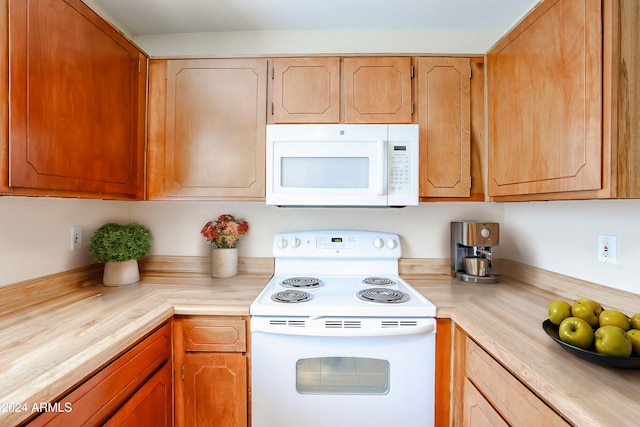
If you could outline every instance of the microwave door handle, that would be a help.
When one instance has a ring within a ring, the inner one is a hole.
[[[384,195],[384,188],[386,172],[385,170],[386,150],[386,146],[385,141],[379,139],[378,144],[378,154],[377,152],[378,160],[378,172],[379,170],[378,176],[373,179],[377,179],[376,186],[376,195]]]

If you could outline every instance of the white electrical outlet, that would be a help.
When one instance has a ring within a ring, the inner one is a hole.
[[[611,264],[616,264],[616,236],[604,235],[598,235],[598,261],[601,262]]]
[[[73,250],[80,250],[82,245],[82,227],[80,226],[74,226],[72,227],[71,228],[71,238],[70,249]]]

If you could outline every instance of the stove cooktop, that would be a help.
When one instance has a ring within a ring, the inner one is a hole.
[[[280,233],[274,237],[273,252],[275,260],[275,274],[251,305],[249,313],[253,316],[359,317],[435,317],[436,307],[398,275],[398,261],[402,253],[399,235],[390,233],[355,230],[311,230],[307,231]]]
[[[427,299],[401,278],[397,276],[387,277],[376,277],[368,283],[363,282],[366,277],[358,276],[322,276],[314,278],[320,283],[308,286],[305,280],[300,286],[291,287],[290,282],[291,277],[275,275],[269,282],[251,305],[249,313],[253,316],[296,316],[331,317],[435,317],[436,307]]]

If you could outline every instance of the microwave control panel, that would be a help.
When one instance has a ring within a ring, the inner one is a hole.
[[[397,206],[418,205],[419,168],[419,125],[389,125],[388,130],[387,153],[387,197],[389,206]]]
[[[389,148],[388,171],[388,189],[389,194],[409,194],[411,189],[411,151],[407,145],[408,144],[398,144],[392,143]]]

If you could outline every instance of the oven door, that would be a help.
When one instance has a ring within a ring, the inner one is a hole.
[[[341,330],[320,334],[298,332],[291,334],[252,330],[251,335],[252,427],[352,427],[357,426],[380,427],[396,426],[411,427],[430,427],[434,422],[435,319],[428,319],[434,321],[429,333],[416,333],[408,328],[406,333],[400,328],[392,332],[385,330],[379,334],[369,331],[360,335],[343,322],[343,337]]]

